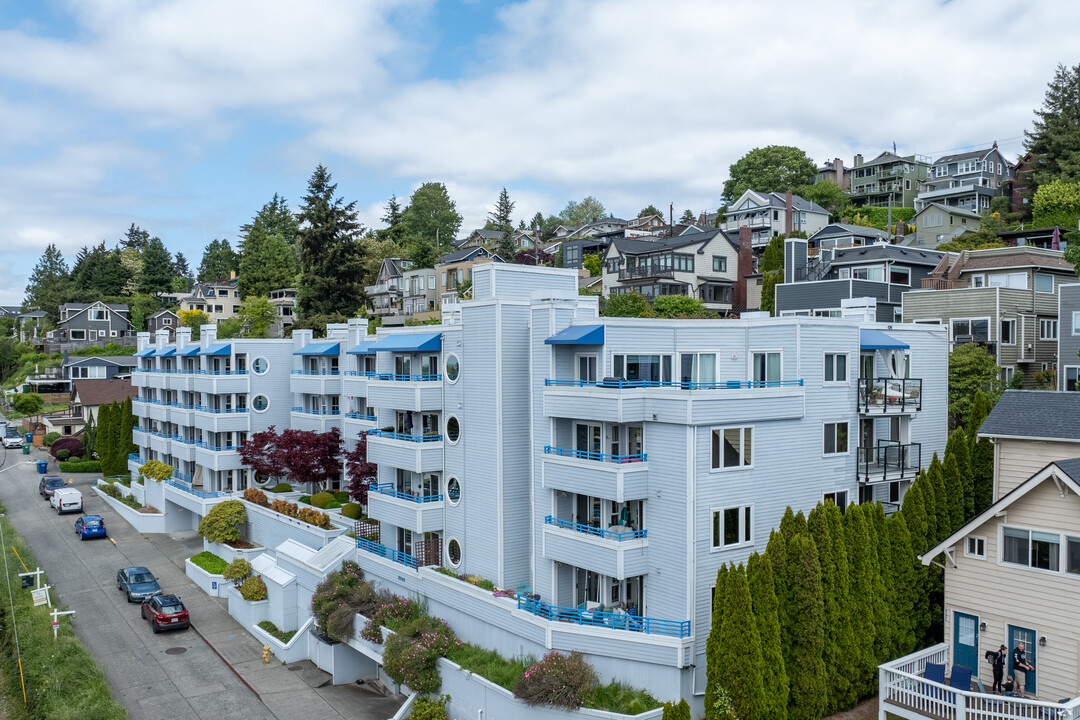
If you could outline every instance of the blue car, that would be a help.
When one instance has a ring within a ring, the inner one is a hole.
[[[140,602],[163,593],[157,580],[147,568],[140,566],[121,569],[117,572],[117,589],[125,592],[128,602]]]
[[[76,534],[80,535],[80,539],[84,541],[90,538],[103,537],[107,537],[105,525],[102,517],[97,515],[86,515],[80,517],[76,520],[74,525]]]

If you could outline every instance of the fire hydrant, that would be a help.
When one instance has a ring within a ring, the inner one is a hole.
[[[268,664],[270,661],[270,647],[268,644],[263,646],[262,652],[263,662]]]

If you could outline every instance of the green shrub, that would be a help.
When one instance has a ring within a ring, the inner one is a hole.
[[[283,493],[292,492],[293,489],[291,484],[283,482],[279,483],[269,490],[269,492],[278,493]]]
[[[122,495],[121,491],[113,484],[110,483],[98,486],[99,490],[109,496],[116,499],[120,499]]]
[[[663,710],[662,720],[691,720],[691,714],[689,706],[685,700],[680,700],[680,703],[664,703]]]
[[[151,460],[140,466],[139,471],[143,476],[156,481],[163,481],[171,478],[174,469],[172,466],[156,460]]]
[[[208,551],[204,551],[189,558],[192,563],[198,567],[211,574],[218,575],[222,575],[228,565],[225,560],[213,553]]]
[[[329,626],[329,617],[341,607],[350,606],[357,607],[355,601],[362,597],[355,592],[366,585],[368,591],[372,590],[371,586],[363,580],[363,572],[355,561],[347,560],[342,563],[341,569],[330,573],[317,587],[311,602],[312,613],[315,618],[318,630],[332,637]],[[367,608],[365,615],[370,614],[371,609]],[[354,613],[363,611],[355,608]],[[374,598],[373,591],[370,597]]]
[[[307,523],[323,529],[331,529],[330,517],[325,513],[311,508],[305,507],[300,508],[296,517],[300,520]]]
[[[448,720],[449,717],[445,706],[450,699],[449,695],[442,695],[438,697],[428,696],[418,696],[414,702],[409,716],[409,720]]]
[[[335,500],[323,506],[323,509],[328,510],[334,509],[338,509],[342,507],[342,503]]]
[[[71,459],[71,461],[59,463],[59,468],[62,473],[101,473],[101,468],[100,461],[95,460],[91,461]]]
[[[342,506],[342,515],[347,518],[355,520],[360,518],[362,515],[362,507],[356,503],[349,502]]]
[[[67,460],[70,456],[70,451],[66,449],[62,449],[57,451],[56,456],[57,460],[62,461]]]
[[[51,432],[44,435],[43,442],[46,447],[51,447],[54,441],[61,437],[62,434],[58,432]]]
[[[583,699],[583,707],[606,710],[610,712],[634,715],[656,708],[661,707],[662,703],[643,690],[625,686],[617,682],[613,682],[606,685],[595,686]],[[687,714],[687,720],[691,717]]]
[[[449,651],[447,658],[461,667],[511,691],[519,678],[535,661],[534,657],[515,659],[504,659],[498,652],[467,643],[461,643]]]
[[[120,502],[134,509],[139,509],[143,505],[139,503],[135,497],[131,495],[125,495],[119,498]]]
[[[275,624],[267,619],[258,623],[258,626],[283,643],[287,645],[297,631],[296,630],[288,631],[279,630]]]
[[[423,615],[411,621],[386,640],[383,656],[383,667],[386,673],[394,682],[406,684],[412,691],[420,693],[437,692],[442,685],[437,666],[438,659],[446,655],[458,642],[453,632],[445,621],[433,616]]]
[[[246,510],[242,502],[235,500],[227,500],[213,507],[200,521],[197,533],[208,541],[222,543],[234,542],[241,539],[243,526],[246,521]]]
[[[335,499],[333,494],[328,492],[319,492],[311,496],[307,502],[309,504],[319,508],[325,508],[329,503],[334,501]]]
[[[243,558],[236,558],[226,566],[221,573],[226,580],[231,580],[238,588],[252,575],[252,566],[250,562]]]
[[[298,498],[298,501],[301,503],[310,504],[311,499],[311,495],[303,495]]]
[[[240,587],[240,594],[243,599],[249,601],[259,601],[266,600],[268,596],[267,591],[267,586],[260,576],[253,576],[246,579]]]
[[[350,497],[348,492],[337,492],[333,494],[336,501],[342,504],[349,502]]]
[[[513,692],[515,696],[530,705],[546,705],[571,710],[579,708],[592,692],[597,684],[597,674],[578,651],[566,655],[553,650],[544,655],[542,659],[531,666],[516,682]]]

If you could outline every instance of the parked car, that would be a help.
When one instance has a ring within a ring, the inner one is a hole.
[[[154,633],[158,633],[163,629],[182,629],[190,627],[189,613],[177,595],[158,595],[143,601],[141,611],[143,618],[149,620]]]
[[[22,438],[17,435],[5,435],[3,438],[3,446],[6,448],[13,448],[17,449],[22,447],[23,443]]]
[[[157,580],[147,568],[139,566],[120,569],[117,574],[117,589],[126,593],[128,602],[139,602],[161,594],[161,589]]]
[[[55,490],[66,486],[65,482],[61,477],[53,475],[44,475],[39,484],[39,493],[48,502]]]
[[[62,514],[66,512],[81,512],[83,508],[83,500],[81,492],[75,488],[65,487],[55,488],[50,497],[50,505],[56,509],[58,514]]]
[[[97,515],[86,515],[78,518],[75,522],[75,530],[76,534],[80,535],[80,539],[84,541],[89,538],[102,537],[107,537],[107,531],[102,517]]]

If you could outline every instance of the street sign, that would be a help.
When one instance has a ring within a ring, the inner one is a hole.
[[[32,590],[33,606],[40,606],[48,603],[48,590],[44,588]]]
[[[213,590],[217,590],[218,588],[218,584],[216,581],[212,581],[212,588]]]

